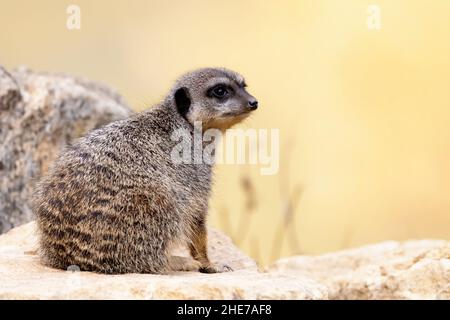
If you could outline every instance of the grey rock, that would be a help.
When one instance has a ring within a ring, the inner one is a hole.
[[[132,111],[118,94],[108,88],[93,82],[68,76],[42,73],[36,73],[24,68],[17,69],[10,72],[0,66],[0,234],[14,227],[32,219],[32,213],[30,207],[30,198],[35,182],[47,171],[50,164],[67,143],[91,130],[112,121],[127,117]]]

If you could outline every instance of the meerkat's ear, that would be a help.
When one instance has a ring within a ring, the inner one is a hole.
[[[174,95],[176,106],[178,110],[179,113],[183,116],[185,116],[189,110],[191,104],[191,100],[188,89],[186,87],[182,87],[178,89],[177,89]]]

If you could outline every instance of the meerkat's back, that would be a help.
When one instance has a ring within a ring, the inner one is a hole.
[[[144,128],[142,117],[137,116],[111,124],[101,129],[92,132],[67,149],[65,153],[58,159],[47,177],[41,182],[35,197],[35,209],[41,233],[41,251],[46,263],[54,267],[65,268],[71,265],[78,265],[81,269],[110,273],[137,272],[162,272],[167,264],[166,253],[172,239],[178,234],[182,218],[172,195],[177,187],[175,171],[170,165],[165,148],[171,148],[164,132],[164,118],[155,110],[145,122],[151,126]],[[152,148],[143,148],[143,144],[152,144]],[[156,128],[153,120],[159,124]]]

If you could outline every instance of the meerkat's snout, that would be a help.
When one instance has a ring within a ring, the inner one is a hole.
[[[243,101],[244,109],[246,109],[246,111],[253,111],[257,109],[258,107],[258,101],[255,97],[248,93],[245,89],[245,87],[239,89],[242,90]]]
[[[252,99],[248,101],[248,104],[250,108],[252,111],[257,109],[258,107],[258,101],[256,99]]]

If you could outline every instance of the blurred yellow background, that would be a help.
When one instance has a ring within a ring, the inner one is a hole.
[[[393,1],[332,0],[248,1],[99,1],[76,0],[70,1],[47,1],[0,0],[0,63],[9,68],[24,64],[37,71],[63,72],[103,82],[117,89],[137,111],[159,101],[180,73],[200,66],[224,66],[240,72],[247,78],[250,92],[260,100],[260,108],[241,128],[279,128],[281,141],[281,169],[277,176],[260,176],[259,167],[232,165],[218,166],[209,222],[233,236],[240,247],[264,264],[276,258],[297,253],[315,254],[390,239],[400,240],[412,238],[450,238],[450,1],[401,0]],[[81,10],[81,30],[68,30],[66,26],[68,4],[78,4]],[[367,27],[368,5],[377,4],[381,10],[381,30],[371,30]],[[255,197],[253,210],[245,207],[248,195]]]

